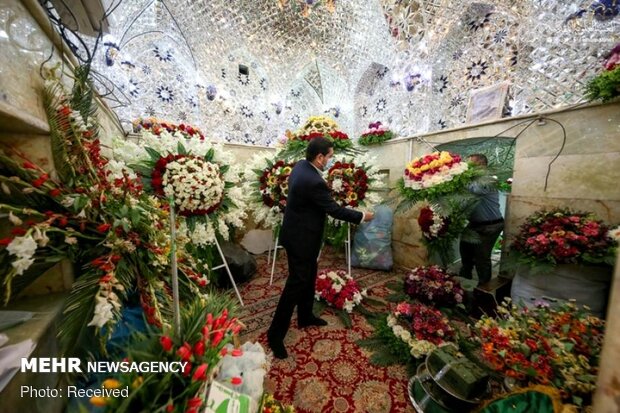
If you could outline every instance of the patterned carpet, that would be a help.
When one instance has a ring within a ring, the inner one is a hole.
[[[286,360],[273,359],[265,384],[266,391],[273,393],[278,400],[294,406],[298,412],[363,412],[374,413],[405,412],[409,413],[414,411],[408,400],[406,385],[408,378],[405,368],[398,366],[383,368],[371,365],[368,360],[371,353],[355,344],[357,340],[371,336],[372,329],[363,316],[353,313],[353,329],[346,329],[336,314],[328,309],[322,316],[330,324],[325,327],[312,327],[301,330],[296,327],[296,315],[284,343],[290,355]],[[242,287],[241,292],[246,305],[241,312],[241,318],[247,327],[241,340],[259,341],[269,352],[266,342],[266,331],[270,323],[287,275],[285,252],[281,252],[277,261],[273,285],[269,285],[271,265],[267,265],[267,254],[257,257],[259,270],[253,279]],[[388,293],[385,283],[395,278],[398,274],[354,268],[352,274],[362,287],[366,287],[373,298],[385,297]],[[347,269],[343,255],[328,250],[323,252],[319,265],[319,270],[328,268]]]

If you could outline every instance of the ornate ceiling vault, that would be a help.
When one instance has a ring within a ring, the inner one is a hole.
[[[288,129],[296,129],[307,116],[329,113],[353,138],[372,121],[382,121],[403,136],[454,126],[465,123],[470,91],[502,82],[510,83],[506,114],[520,114],[580,102],[582,84],[597,71],[602,56],[620,39],[620,1],[477,1],[419,0],[338,0],[331,11],[325,1],[237,0],[123,0],[107,0],[107,7],[119,5],[108,19],[110,30],[95,60],[95,68],[116,91],[110,100],[126,124],[139,116],[156,116],[173,121],[193,123],[217,139],[250,144],[271,144]]]

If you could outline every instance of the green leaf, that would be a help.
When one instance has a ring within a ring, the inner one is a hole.
[[[188,153],[186,149],[182,143],[183,142],[178,142],[177,148],[177,152],[182,155],[188,155]]]
[[[157,162],[161,157],[160,153],[155,150],[154,149],[149,147],[145,147],[146,152],[148,153],[150,157],[153,162]]]
[[[222,165],[220,168],[220,172],[221,174],[225,174],[230,168],[230,166],[228,165]]]
[[[348,329],[352,328],[352,324],[353,324],[349,314],[346,310],[342,310],[338,312],[340,318],[347,329]]]
[[[190,232],[192,233],[195,231],[197,222],[197,218],[194,216],[190,216],[186,218],[187,225]]]
[[[210,162],[212,163],[215,152],[213,148],[212,149],[211,147],[205,156],[205,161]]]

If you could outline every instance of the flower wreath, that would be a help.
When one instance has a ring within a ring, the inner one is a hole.
[[[339,130],[337,123],[328,117],[322,116],[309,117],[301,129],[294,133],[287,132],[283,150],[279,153],[279,158],[299,158],[303,153],[311,140],[319,137],[323,137],[333,142],[335,152],[346,152],[351,150],[353,143],[347,134]]]
[[[391,139],[394,137],[394,133],[388,129],[382,126],[382,122],[375,122],[370,124],[369,125],[369,129],[362,133],[361,137],[357,140],[359,144],[365,146],[382,143]]]
[[[407,165],[404,173],[404,177],[399,180],[398,187],[401,194],[404,198],[413,201],[419,201],[425,199],[431,201],[435,200],[440,196],[463,192],[468,184],[480,173],[474,168],[470,168],[466,162],[461,160],[459,155],[443,151],[444,152],[435,152],[413,160]]]
[[[322,270],[317,275],[315,287],[315,296],[316,300],[324,300],[327,304],[340,310],[344,310],[348,313],[352,312],[355,306],[360,304],[362,300],[366,295],[366,290],[361,290],[357,282],[344,270]]]
[[[335,201],[344,206],[356,207],[365,199],[368,188],[368,176],[364,168],[360,166],[356,166],[355,162],[343,162],[337,161],[328,171],[327,181],[328,185],[332,191],[332,195]]]
[[[257,155],[251,162],[246,171],[245,175],[250,178],[246,180],[246,193],[250,193],[250,200],[253,204],[253,212],[257,223],[264,222],[267,227],[274,228],[280,224],[283,212],[286,206],[288,191],[288,180],[295,162],[288,162],[281,160],[273,161],[263,155]]]
[[[143,131],[141,147],[130,141],[115,141],[115,155],[141,175],[144,185],[160,197],[172,197],[179,214],[185,218],[179,228],[179,236],[188,236],[195,245],[206,245],[214,243],[217,234],[228,240],[230,226],[241,228],[245,217],[245,198],[243,189],[239,186],[239,172],[232,166],[232,156],[208,140],[188,139],[177,133],[172,134],[166,130],[155,136],[151,131]]]
[[[152,118],[138,118],[132,122],[133,132],[138,133],[144,130],[149,130],[155,135],[159,136],[164,131],[171,133],[178,132],[187,138],[197,137],[201,140],[206,139],[200,130],[189,125],[181,124],[177,124]]]

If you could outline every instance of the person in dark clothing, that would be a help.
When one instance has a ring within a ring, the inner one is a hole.
[[[332,142],[321,137],[311,140],[306,151],[306,159],[297,162],[290,175],[288,197],[279,239],[287,254],[289,275],[279,301],[270,327],[267,334],[268,342],[276,358],[285,359],[288,355],[283,343],[288,330],[295,306],[297,306],[298,320],[298,327],[319,326],[327,325],[326,321],[315,316],[312,311],[314,301],[315,283],[318,266],[317,260],[320,252],[324,226],[327,214],[337,219],[353,223],[372,220],[373,212],[362,212],[342,207],[333,200],[330,190],[322,176],[321,172],[329,169],[334,150]]]
[[[500,211],[499,194],[494,181],[470,184],[469,191],[479,197],[479,201],[470,215],[468,228],[476,232],[480,239],[479,243],[460,242],[460,252],[462,265],[459,276],[471,279],[473,268],[475,267],[480,284],[490,281],[492,274],[491,254],[496,241],[503,230],[504,220]],[[471,163],[485,168],[489,165],[486,156],[482,154],[475,154],[468,157]]]

